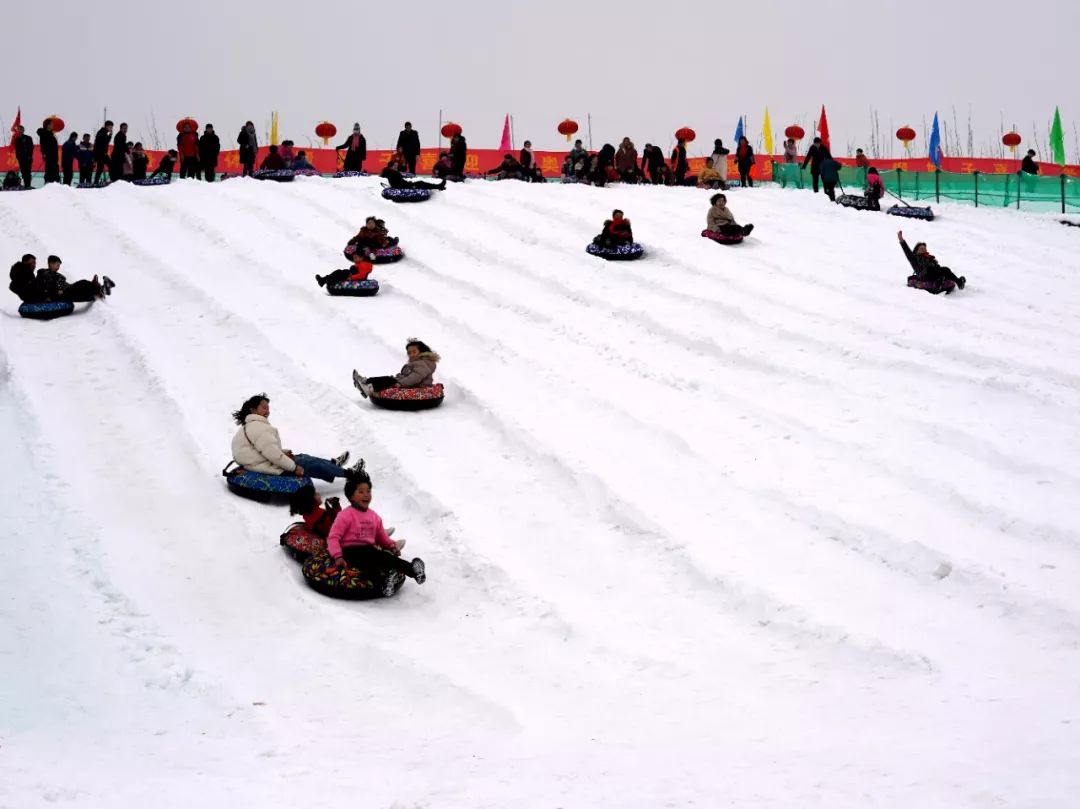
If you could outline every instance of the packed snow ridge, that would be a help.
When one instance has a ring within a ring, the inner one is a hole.
[[[1039,215],[941,205],[933,224],[841,209],[810,193],[764,188],[729,193],[729,206],[755,233],[737,248],[702,239],[708,194],[694,189],[465,183],[411,207],[382,201],[377,179],[302,179],[290,184],[177,182],[165,188],[49,189],[0,197],[0,244],[10,263],[26,252],[61,255],[69,279],[109,274],[117,291],[84,313],[47,323],[19,319],[11,295],[0,318],[0,421],[5,439],[0,587],[0,807],[537,807],[949,807],[1074,807],[1080,790],[1080,527],[1080,429],[1080,264],[1076,232]],[[428,582],[378,602],[337,602],[312,592],[278,544],[288,510],[231,496],[221,476],[240,402],[265,390],[287,447],[328,457],[348,448],[373,474],[374,507],[427,563]],[[447,403],[425,414],[377,411],[353,389],[349,372],[393,373],[413,335],[439,351]],[[313,276],[345,265],[340,249],[371,212],[385,218],[408,258],[374,272],[382,291],[373,299],[329,298]],[[895,238],[899,227],[969,281],[964,291],[937,297],[904,287],[909,270]],[[615,206],[626,211],[645,259],[609,265],[583,250]]]

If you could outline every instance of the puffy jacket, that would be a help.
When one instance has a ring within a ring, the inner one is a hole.
[[[177,139],[177,150],[181,159],[192,158],[198,158],[199,154],[199,138],[197,134],[191,131],[178,134]]]
[[[724,225],[735,225],[736,223],[733,213],[724,205],[714,205],[709,208],[707,215],[707,230],[719,233]]]
[[[396,545],[386,532],[380,516],[369,508],[362,510],[354,505],[350,505],[336,516],[327,538],[327,549],[330,555],[336,559],[341,559],[343,548],[353,546],[372,545],[389,550],[396,550]]]
[[[394,377],[401,387],[424,387],[433,385],[433,375],[440,357],[436,352],[421,352],[416,359],[404,365],[400,373]]]
[[[93,148],[93,154],[95,161],[102,163],[106,162],[108,158],[108,149],[112,136],[106,128],[102,127],[98,131],[95,136]]]
[[[797,148],[796,144],[793,143],[785,145],[783,154],[784,154],[785,163],[789,164],[793,164],[797,162]]]
[[[874,174],[868,174],[866,179],[867,183],[867,192],[879,200],[884,197],[885,191],[884,183],[880,175]]]
[[[723,177],[715,168],[705,167],[699,172],[697,180],[699,185],[707,185],[708,183],[719,182],[723,181]]]
[[[271,425],[265,417],[255,414],[249,414],[245,419],[245,424],[239,428],[232,441],[233,460],[240,466],[250,471],[276,475],[294,471],[296,467],[295,461],[283,452],[278,430]]]
[[[201,164],[205,167],[216,167],[219,158],[220,150],[220,140],[217,134],[213,132],[205,132],[199,139],[199,146],[198,151]]]
[[[615,166],[621,172],[632,172],[637,169],[638,155],[636,148],[631,144],[620,145],[615,158]]]
[[[831,184],[835,184],[839,182],[841,165],[830,156],[821,163],[820,170],[820,176],[823,182]]]

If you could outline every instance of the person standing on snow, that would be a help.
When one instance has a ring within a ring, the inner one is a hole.
[[[112,181],[119,181],[124,179],[124,160],[127,153],[127,148],[128,142],[127,135],[128,127],[127,123],[121,123],[118,131],[113,140],[113,147],[110,159],[109,170]]]
[[[17,134],[14,140],[15,154],[25,188],[30,188],[32,181],[32,168],[34,148],[34,143],[32,137],[25,134],[25,128],[21,125],[17,127]]]
[[[813,190],[816,194],[819,190],[819,185],[821,166],[823,162],[826,158],[831,158],[831,154],[829,150],[823,143],[820,137],[815,137],[812,144],[805,157],[801,167],[804,170],[809,163],[811,170]]]
[[[450,146],[451,166],[451,176],[463,179],[465,172],[467,161],[467,143],[463,133],[459,133],[452,138]]]
[[[746,137],[741,137],[737,146],[736,153],[736,161],[740,176],[740,180],[742,187],[753,187],[753,182],[751,177],[751,173],[755,160],[754,152]]]
[[[684,139],[679,139],[671,154],[671,169],[675,177],[677,185],[683,185],[686,173],[689,169],[687,157],[686,143]]]
[[[80,185],[90,183],[93,178],[93,171],[94,161],[93,146],[88,133],[84,133],[82,140],[79,144],[77,158],[79,169],[79,181]]]
[[[624,137],[616,153],[615,160],[615,168],[618,172],[623,182],[638,183],[640,176],[638,168],[638,154],[635,146],[629,137]]]
[[[409,173],[416,174],[416,163],[421,151],[420,141],[418,132],[412,128],[411,122],[405,121],[403,130],[399,134],[396,145],[396,149],[400,151],[405,158]]]
[[[204,131],[198,142],[199,162],[206,182],[214,182],[216,175],[216,170],[221,148],[219,138],[216,134],[212,124],[206,124]]]
[[[254,126],[251,121],[247,121],[240,131],[236,141],[239,146],[239,157],[242,168],[242,176],[249,176],[253,175],[258,148],[258,142]]]
[[[101,181],[109,164],[109,145],[112,138],[113,122],[108,119],[100,130],[96,133],[93,146],[93,156],[96,167],[95,175],[92,181],[96,184]]]
[[[366,139],[361,132],[360,123],[354,123],[352,132],[342,144],[336,147],[336,151],[347,150],[344,160],[343,171],[363,172],[363,163],[367,155],[367,148]]]
[[[199,158],[199,136],[192,128],[190,123],[184,123],[181,131],[177,136],[177,151],[180,158],[180,178],[200,179]]]
[[[63,176],[63,183],[69,186],[72,184],[74,173],[74,168],[79,149],[77,133],[72,132],[61,148],[61,165]]]
[[[722,139],[714,139],[714,148],[711,157],[713,164],[713,168],[720,176],[721,187],[725,189],[728,175],[728,156],[731,152],[723,146]]]
[[[840,179],[840,173],[841,165],[830,155],[823,160],[820,167],[820,178],[824,188],[824,192],[832,202],[836,202],[835,195],[835,189]]]
[[[44,164],[45,174],[44,180],[45,184],[56,183],[60,182],[59,153],[59,145],[53,131],[54,120],[50,118],[44,120],[42,127],[37,130],[39,141],[39,147]]]
[[[785,141],[784,148],[784,160],[785,164],[793,164],[797,163],[797,147],[794,138],[790,138]]]

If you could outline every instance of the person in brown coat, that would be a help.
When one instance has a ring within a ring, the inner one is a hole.
[[[354,369],[352,373],[354,384],[365,398],[374,393],[394,387],[416,388],[433,386],[433,375],[441,358],[424,342],[415,338],[410,338],[406,345],[408,360],[399,374],[393,376],[363,377]]]
[[[615,167],[624,182],[638,182],[641,176],[637,165],[638,159],[638,154],[635,146],[629,137],[624,137],[616,153],[615,160]]]

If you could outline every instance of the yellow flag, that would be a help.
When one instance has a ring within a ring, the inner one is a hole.
[[[270,145],[279,145],[278,117],[278,113],[276,111],[272,113],[270,136]]]
[[[773,150],[774,146],[773,141],[773,136],[768,108],[766,106],[763,121],[763,141],[765,153],[770,155],[774,153]]]

